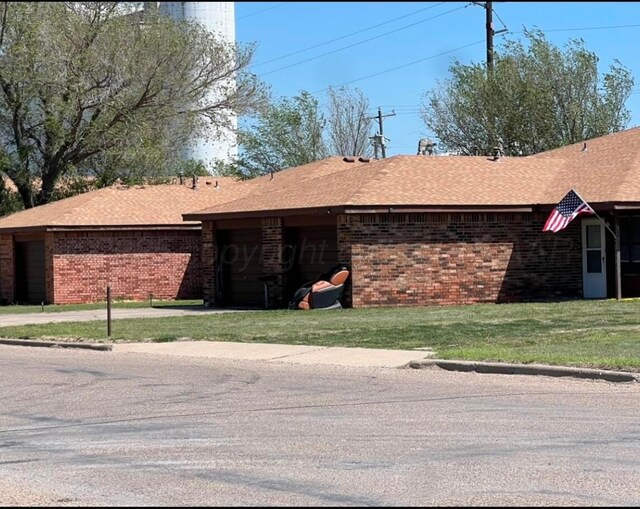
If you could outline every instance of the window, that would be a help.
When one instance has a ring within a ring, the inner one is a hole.
[[[640,274],[640,216],[627,216],[619,218],[620,230],[620,249],[622,274]]]

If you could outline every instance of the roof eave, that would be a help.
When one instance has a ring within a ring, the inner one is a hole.
[[[202,221],[232,219],[259,218],[275,217],[274,216],[282,217],[304,215],[322,215],[344,213],[345,206],[325,206],[323,207],[313,207],[305,208],[283,209],[262,210],[252,211],[224,212],[216,213],[197,213],[183,214],[184,221]]]
[[[182,223],[161,225],[155,224],[127,225],[44,225],[0,228],[0,234],[27,233],[70,231],[92,231],[153,230],[201,230],[201,223]]]
[[[454,212],[533,212],[533,205],[376,205],[374,206],[351,206],[345,209],[345,214],[380,213],[431,213]]]
[[[343,213],[348,214],[375,213],[410,213],[429,212],[433,213],[442,212],[533,212],[533,206],[519,205],[443,205],[366,205],[358,206],[350,205],[333,206],[287,209],[278,209],[254,211],[245,211],[210,213],[195,213],[183,214],[184,220],[196,220],[200,221],[272,217],[277,216],[282,217],[298,215],[318,215]]]
[[[43,232],[47,231],[48,226],[44,225],[38,225],[34,226],[10,227],[0,227],[0,234],[26,233],[34,233]]]

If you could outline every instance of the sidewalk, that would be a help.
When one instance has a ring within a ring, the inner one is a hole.
[[[529,364],[525,365],[493,362],[481,362],[433,359],[434,353],[428,350],[396,350],[271,344],[206,341],[178,341],[166,343],[99,343],[57,342],[53,341],[5,339],[0,338],[0,345],[88,349],[125,354],[171,355],[176,356],[288,363],[360,367],[431,369],[435,368],[453,371],[514,375],[531,375],[605,380],[612,382],[640,382],[640,373],[635,373],[595,369]]]
[[[106,323],[107,317],[106,308],[91,310],[13,314],[0,314],[0,327],[8,326],[66,322],[104,320]],[[112,308],[111,313],[111,319],[140,318],[152,318],[177,316],[196,315],[208,313],[241,312],[240,310],[221,309],[205,308],[206,307],[184,309],[167,307],[160,307],[156,308]]]
[[[424,369],[432,368],[468,372],[520,375],[537,375],[597,379],[615,382],[640,382],[640,374],[605,370],[528,364],[524,365],[489,362],[475,362],[433,359],[434,353],[428,350],[398,350],[290,345],[209,341],[179,341],[164,343],[88,343],[35,340],[0,339],[0,344],[40,347],[76,348],[116,352],[215,358],[220,359],[253,360],[268,362],[283,362],[299,364],[317,364],[347,366]],[[35,324],[71,321],[106,320],[106,309],[70,312],[0,315],[0,326]],[[243,310],[212,309],[203,307],[194,309],[162,308],[112,309],[112,319],[141,318],[194,315],[205,313],[239,312]]]

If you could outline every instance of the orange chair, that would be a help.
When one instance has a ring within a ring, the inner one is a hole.
[[[320,276],[315,280],[304,285],[295,293],[290,305],[290,309],[335,309],[342,308],[340,300],[344,290],[344,286],[350,274],[348,267],[344,265],[336,265],[329,271]]]

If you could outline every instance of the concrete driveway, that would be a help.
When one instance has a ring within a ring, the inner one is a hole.
[[[34,324],[66,322],[103,320],[107,320],[107,314],[106,309],[54,312],[31,313],[17,314],[0,314],[0,327],[8,326]],[[195,315],[214,313],[239,312],[243,310],[219,309],[202,307],[198,308],[191,307],[187,308],[159,307],[155,308],[112,308],[111,313],[112,319],[138,318],[150,318]]]
[[[167,343],[117,343],[113,345],[113,351],[119,353],[141,353],[161,355],[171,355],[185,357],[198,357],[237,360],[248,360],[312,365],[317,364],[345,366],[378,367],[402,367],[413,361],[424,359],[432,355],[430,351],[392,350],[361,348],[329,347],[292,345],[207,341],[178,341]]]

